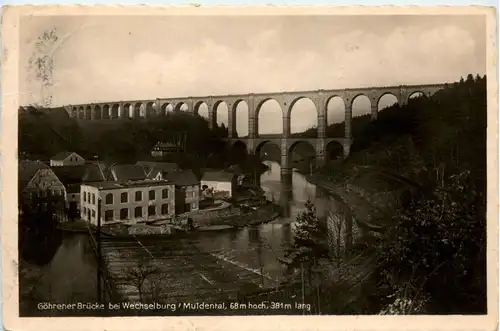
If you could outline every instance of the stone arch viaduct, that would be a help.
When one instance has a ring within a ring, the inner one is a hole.
[[[82,120],[116,120],[130,118],[144,118],[164,115],[169,111],[185,111],[197,115],[201,105],[206,104],[208,108],[208,120],[210,128],[216,124],[217,107],[224,102],[228,110],[228,140],[231,146],[237,142],[245,143],[248,153],[258,153],[261,146],[268,142],[273,143],[280,147],[281,153],[282,174],[291,172],[290,159],[291,151],[298,142],[307,142],[314,148],[316,155],[316,166],[324,164],[327,145],[333,142],[338,143],[342,146],[344,158],[348,156],[352,142],[351,130],[352,112],[352,106],[355,99],[360,96],[366,96],[371,102],[371,119],[376,121],[378,112],[378,103],[383,96],[389,94],[396,97],[399,105],[405,105],[411,97],[417,93],[429,98],[438,91],[444,88],[445,84],[431,84],[427,85],[405,85],[395,86],[325,90],[226,95],[193,97],[165,98],[158,98],[154,100],[143,100],[108,102],[103,102],[64,106],[70,117]],[[292,138],[290,131],[290,120],[292,108],[296,102],[305,98],[310,99],[315,105],[317,112],[317,138]],[[258,135],[258,124],[259,112],[263,104],[269,100],[276,100],[282,109],[283,133],[278,135]],[[345,130],[344,137],[328,138],[324,135],[327,124],[327,116],[326,112],[328,103],[333,97],[340,97],[344,103],[345,113]],[[245,102],[248,107],[248,137],[238,138],[236,134],[236,110],[239,102]]]

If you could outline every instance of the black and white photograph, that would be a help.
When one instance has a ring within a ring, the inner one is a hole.
[[[17,62],[9,76],[17,78],[4,93],[2,127],[2,209],[9,217],[2,217],[4,264],[16,270],[3,275],[14,279],[15,288],[3,289],[4,297],[16,299],[12,314],[21,320],[76,317],[57,330],[91,329],[86,318],[119,317],[139,320],[149,317],[249,317],[234,328],[252,328],[252,316],[280,316],[282,322],[294,316],[314,329],[313,316],[472,315],[479,322],[462,328],[497,325],[497,235],[498,209],[497,174],[497,89],[495,9],[483,7],[421,11],[404,6],[394,12],[382,7],[352,10],[248,9],[243,7],[217,11],[216,7],[108,9],[83,7],[26,7],[4,11],[16,42],[2,48],[5,63]],[[187,327],[203,330],[203,323]]]

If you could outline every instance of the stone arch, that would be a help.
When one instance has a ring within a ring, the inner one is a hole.
[[[86,105],[85,112],[85,119],[87,120],[91,120],[92,116],[92,109],[90,105],[88,105],[87,107]]]
[[[103,119],[110,119],[110,111],[111,107],[107,104],[103,106],[102,120]]]
[[[133,117],[132,104],[127,102],[128,103],[124,103],[123,106],[121,117],[125,119],[126,118],[131,118]]]
[[[156,111],[156,103],[151,101],[146,103],[145,112],[146,117],[151,117],[155,115]]]
[[[205,101],[201,100],[201,101],[196,102],[193,107],[194,114],[195,114],[207,119],[209,118],[209,107],[207,103]]]
[[[72,107],[71,113],[71,117],[73,118],[77,118],[78,116],[78,111],[77,107]]]
[[[325,145],[325,154],[324,152],[325,163],[329,164],[327,163],[334,161],[343,160],[344,156],[344,149],[343,145],[339,141],[333,140],[332,140]]]
[[[416,90],[414,91],[410,91],[408,94],[407,100],[405,101],[410,102],[408,101],[412,100],[424,97],[424,98],[427,97],[426,93],[425,93],[421,90]]]
[[[134,105],[133,111],[134,113],[133,118],[139,118],[144,117],[143,111],[143,107],[141,102],[136,102]]]
[[[399,103],[400,102],[398,98],[394,93],[390,92],[385,92],[381,94],[380,94],[376,100],[376,103],[372,106],[376,107],[377,111],[380,111],[386,108]],[[387,100],[389,98],[395,99],[395,101],[391,103],[387,102],[382,102],[384,98],[385,99]]]
[[[189,106],[186,102],[182,101],[181,101],[177,103],[176,104],[174,108],[174,112],[185,112],[189,111]]]
[[[366,93],[359,93],[355,95],[354,96],[350,101],[351,109],[351,117],[353,118],[362,116],[370,114],[372,110],[372,102],[369,97]]]
[[[255,146],[255,155],[257,156],[262,160],[267,160],[277,162],[281,164],[281,153],[282,155],[281,147],[278,142],[271,140],[264,140]]]
[[[113,104],[111,108],[111,114],[110,118],[113,119],[118,119],[120,114],[120,105],[118,104]],[[121,115],[123,115],[122,113]],[[122,111],[123,113],[123,110]]]
[[[78,110],[78,119],[84,119],[85,117],[85,112],[83,106],[80,106]]]
[[[169,113],[174,111],[174,108],[172,104],[168,102],[166,102],[162,104],[160,108],[160,115],[162,116],[166,116],[168,112]]]
[[[345,131],[343,123],[345,122],[346,112],[346,105],[344,99],[341,95],[335,94],[330,96],[326,99],[325,106],[325,137],[340,137],[344,136],[344,131]]]
[[[316,166],[316,157],[317,155],[315,146],[311,142],[307,140],[299,140],[293,142],[288,148],[288,163],[286,166],[287,169],[297,168],[304,171],[307,171],[311,169],[311,165],[314,169]]]
[[[317,128],[319,124],[318,121],[318,110],[316,105],[313,100],[308,97],[303,96],[299,96],[292,101],[289,106],[287,111],[288,115],[288,134],[293,133],[298,133]],[[311,109],[314,109],[314,112],[310,112]],[[295,109],[295,115],[293,114]],[[303,115],[301,120],[301,115]]]
[[[231,159],[231,164],[241,164],[246,161],[246,160],[248,156],[248,147],[246,143],[244,141],[240,140],[235,140],[231,145],[230,155]]]
[[[248,136],[248,124],[249,110],[248,105],[246,101],[242,99],[239,99],[234,102],[232,109],[233,129],[237,137],[243,137]]]
[[[99,105],[95,105],[93,111],[93,118],[97,120],[101,120],[103,117],[102,110],[100,106]]]
[[[283,134],[283,115],[284,111],[278,101],[272,98],[266,98],[259,102],[256,108],[255,126],[254,131],[257,137],[262,134]],[[264,108],[268,108],[274,113],[272,117],[264,120],[261,115],[261,110]],[[260,132],[262,127],[264,127],[264,131],[274,131],[272,132]],[[267,104],[269,106],[264,106]]]
[[[223,100],[218,100],[214,103],[213,108],[213,121],[218,125],[216,126],[221,126],[223,123],[227,128],[229,125],[228,121],[229,119],[229,109],[226,102]],[[219,107],[224,106],[221,108]]]

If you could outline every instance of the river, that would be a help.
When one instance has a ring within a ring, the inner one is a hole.
[[[279,203],[283,209],[283,216],[270,223],[232,231],[206,232],[193,237],[192,244],[202,251],[211,253],[242,268],[264,275],[262,283],[274,283],[284,276],[285,268],[277,259],[284,256],[285,246],[292,242],[294,221],[298,213],[304,209],[304,203],[309,199],[315,202],[319,215],[325,208],[326,200],[319,195],[315,185],[308,183],[304,175],[297,172],[285,177],[281,177],[279,164],[275,162],[265,161],[269,168],[260,178],[260,184],[269,199]],[[84,302],[96,300],[96,262],[86,236],[82,234],[52,234],[48,245],[38,245],[39,239],[35,238],[26,240],[26,246],[22,253],[32,266],[36,276],[29,282],[34,288],[29,296],[33,301]],[[25,312],[28,316],[34,314],[32,305],[26,304]]]

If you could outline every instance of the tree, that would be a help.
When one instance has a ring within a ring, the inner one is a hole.
[[[309,271],[309,278],[311,275],[311,270],[316,261],[322,258],[328,258],[329,252],[326,221],[318,219],[316,213],[316,209],[312,201],[308,200],[305,204],[305,211],[301,212],[297,217],[296,222],[295,234],[292,245],[286,251],[285,256],[290,259],[290,263],[287,265],[291,268],[297,268],[305,265]]]
[[[151,265],[150,261],[143,258],[138,261],[138,266],[129,268],[126,272],[125,278],[135,286],[138,291],[141,302],[144,300],[144,285],[147,279],[154,274],[158,272],[157,267]]]

